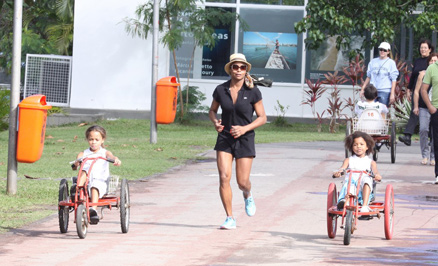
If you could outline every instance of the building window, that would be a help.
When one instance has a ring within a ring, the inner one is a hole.
[[[184,33],[184,43],[176,52],[177,63],[179,72],[181,78],[207,79],[227,79],[228,77],[223,67],[228,62],[230,54],[237,52],[244,53],[252,66],[251,74],[272,79],[277,82],[301,83],[303,43],[302,36],[295,33],[294,24],[302,19],[304,14],[304,7],[287,7],[283,5],[303,5],[303,1],[298,0],[259,0],[242,0],[237,4],[233,1],[209,1],[212,5],[205,8],[224,8],[232,12],[240,11],[240,16],[249,27],[245,29],[231,29],[227,26],[218,26],[215,30],[214,35],[217,41],[215,46],[212,50],[206,46],[194,48],[193,36],[189,33]],[[174,64],[172,56],[170,64],[170,75],[176,75]],[[257,4],[265,4],[265,8],[260,8]],[[191,67],[189,71],[191,61]]]
[[[277,82],[292,82],[297,83],[301,82],[302,35],[296,35],[293,24],[303,17],[303,11],[299,10],[257,9],[249,9],[241,8],[241,17],[251,26],[248,31],[240,31],[238,44],[239,50],[246,55],[248,61],[252,64],[252,68],[251,72],[256,75],[266,77],[272,79]]]
[[[336,36],[327,37],[326,39],[317,50],[308,50],[306,54],[306,78],[311,80],[324,79],[324,73],[339,71],[341,74],[344,68],[349,66],[349,62],[355,58],[354,50],[359,50],[366,37],[356,36],[352,35],[351,38],[352,41],[351,46],[351,50],[339,49],[336,48]],[[369,58],[370,52],[367,50],[361,49],[361,58]]]
[[[277,5],[299,6],[303,6],[304,4],[304,0],[240,0],[240,3],[255,4]]]
[[[216,41],[214,48],[211,49],[207,46],[199,47],[195,47],[195,45],[192,33],[182,33],[184,37],[183,45],[176,51],[176,59],[179,73],[181,78],[188,78],[190,73],[190,78],[201,79],[220,79],[228,76],[224,70],[224,66],[228,61],[234,45],[234,28],[230,29],[227,25],[217,26],[213,35]],[[170,75],[176,75],[176,73],[173,61],[173,56],[170,59]],[[235,13],[235,9],[228,8],[221,8]],[[210,9],[215,7],[206,7]],[[191,65],[190,71],[188,70]]]

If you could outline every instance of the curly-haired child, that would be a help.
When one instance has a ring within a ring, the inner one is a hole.
[[[376,181],[380,181],[382,178],[377,169],[377,164],[368,155],[371,153],[374,146],[374,141],[372,137],[366,133],[359,131],[357,131],[345,138],[345,148],[349,150],[353,155],[345,159],[340,169],[332,174],[335,177],[340,177],[343,171],[349,169],[359,171],[367,171],[373,173]],[[368,207],[373,190],[373,179],[368,175],[362,174],[359,196],[359,201],[362,205],[361,212],[371,212],[370,208]],[[338,209],[343,209],[345,202],[345,198],[348,186],[348,176],[347,176],[339,195],[339,200],[337,205]],[[350,189],[350,193],[355,193],[359,176],[359,174],[353,174]]]

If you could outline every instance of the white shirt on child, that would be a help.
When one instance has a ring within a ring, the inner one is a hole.
[[[98,159],[94,164],[90,175],[89,186],[89,193],[91,193],[91,188],[93,187],[99,190],[99,198],[106,194],[108,189],[108,182],[110,175],[109,168],[109,164],[106,160]],[[106,158],[106,154],[107,150],[103,148],[96,152],[91,151],[89,148],[83,152],[84,156],[95,158],[98,157],[102,157]],[[83,170],[88,173],[92,161],[90,160],[85,163]]]
[[[374,102],[360,101],[356,104],[355,111],[356,115],[359,117],[365,109],[374,109],[378,110],[380,114],[386,114],[389,112],[387,106],[379,102]]]
[[[367,156],[361,157],[355,156],[357,155],[353,155],[349,157],[349,163],[348,168],[352,170],[361,171],[370,171],[371,169],[371,164],[372,160],[371,158]]]
[[[372,160],[369,156],[359,157],[355,155],[353,155],[349,157],[349,163],[348,168],[352,170],[361,171],[366,171],[371,172],[371,166]],[[361,189],[363,189],[363,186],[367,183],[370,188],[372,192],[373,186],[373,179],[368,175],[362,175],[361,184]],[[358,178],[360,174],[356,174],[355,173],[354,178]],[[346,181],[348,184],[348,176],[346,176]]]

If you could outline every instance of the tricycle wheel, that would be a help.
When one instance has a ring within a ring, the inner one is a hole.
[[[352,128],[351,121],[347,121],[346,128],[346,136],[349,136],[351,134]],[[349,150],[347,149],[345,149],[345,158],[349,158]]]
[[[81,239],[84,239],[85,238],[87,234],[88,224],[88,216],[87,211],[84,205],[83,204],[79,204],[76,210],[76,227],[78,235]]]
[[[130,211],[130,199],[129,188],[128,183],[126,179],[123,179],[121,183],[120,200],[120,215],[121,227],[122,233],[127,233],[129,229]]]
[[[350,244],[352,229],[353,215],[353,211],[349,210],[346,210],[345,224],[344,229],[345,229],[344,234],[344,245],[348,245]]]
[[[394,222],[394,194],[392,185],[388,184],[386,188],[385,196],[384,209],[384,220],[385,238],[388,240],[392,239]]]
[[[337,215],[333,214],[330,214],[328,211],[329,209],[337,204],[337,192],[335,183],[330,183],[328,190],[327,199],[327,230],[329,238],[333,238],[336,236],[337,226]]]
[[[60,206],[59,204],[58,209],[59,224],[60,232],[65,234],[68,230],[69,214],[69,207],[67,206]],[[68,183],[66,179],[62,179],[60,182],[59,189],[59,195],[58,200],[59,202],[64,201],[68,201],[69,196]]]
[[[391,163],[395,163],[396,157],[396,127],[395,122],[392,122],[391,135]]]

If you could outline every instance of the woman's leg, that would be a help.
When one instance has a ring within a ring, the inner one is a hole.
[[[414,112],[413,114],[413,109],[412,107],[411,112],[409,118],[409,119],[403,133],[409,140],[410,141],[411,136],[414,134],[415,128],[419,122],[419,116],[417,116]],[[413,94],[411,94],[411,106],[414,106],[413,99]]]
[[[429,148],[428,144],[429,134],[429,130],[430,114],[427,109],[423,108],[419,108],[419,118],[420,126],[419,130],[420,140],[420,145],[422,157],[423,159],[425,158],[429,159]],[[433,155],[432,158],[434,157]]]
[[[252,157],[244,157],[246,158],[242,158],[236,159],[236,177],[239,188],[239,189],[243,191],[244,197],[244,199],[248,197],[251,190],[251,183],[249,179],[252,165],[253,159]]]
[[[430,160],[433,161],[435,160],[435,155],[434,142],[432,128],[430,128],[431,133],[430,134]]]
[[[253,197],[251,193],[251,183],[249,179],[252,165],[253,157],[247,157],[243,158],[236,159],[236,177],[239,189],[243,191],[243,195],[245,203],[245,210],[248,216],[252,216],[256,213],[256,208]]]
[[[229,153],[221,151],[217,151],[217,165],[219,173],[219,177],[220,185],[219,190],[222,203],[226,212],[227,216],[233,216],[232,211],[232,192],[230,184],[231,177],[232,171],[232,167],[233,155]]]

